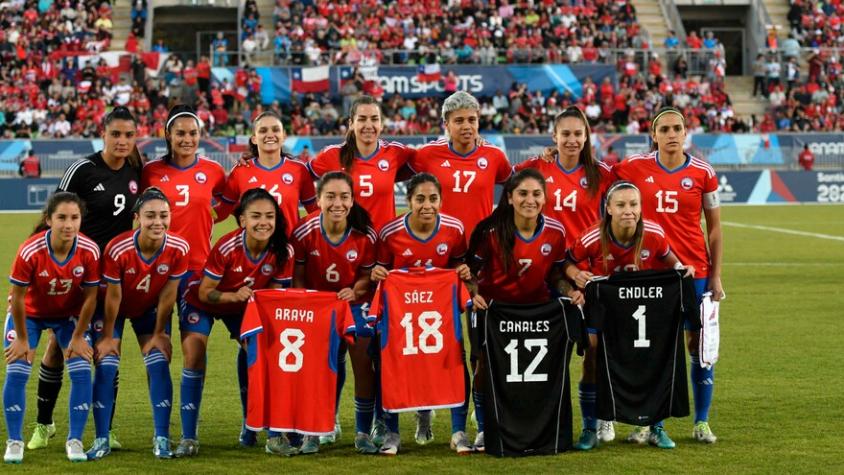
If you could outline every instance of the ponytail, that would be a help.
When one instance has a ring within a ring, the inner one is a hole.
[[[42,211],[40,219],[38,223],[31,234],[34,235],[48,229],[47,221],[56,210],[59,205],[63,203],[76,203],[80,210],[81,215],[84,217],[86,212],[85,204],[77,194],[72,192],[60,191],[51,195]]]

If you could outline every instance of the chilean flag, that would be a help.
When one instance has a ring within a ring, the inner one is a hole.
[[[428,64],[424,65],[420,65],[418,69],[417,76],[418,81],[425,83],[438,82],[441,78],[441,72],[439,64]]]
[[[291,87],[291,91],[300,93],[319,92],[325,92],[330,89],[329,76],[329,66],[318,66],[320,67],[300,68],[292,68]]]

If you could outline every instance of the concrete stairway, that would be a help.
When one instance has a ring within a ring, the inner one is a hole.
[[[132,0],[114,0],[112,4],[112,9],[113,37],[109,49],[113,51],[121,51],[125,49],[125,43],[131,31],[132,24],[131,19]]]
[[[752,115],[756,115],[757,119],[761,120],[762,115],[767,111],[769,105],[767,100],[760,95],[754,98],[752,95],[753,89],[753,76],[727,76],[725,79],[725,88],[732,102],[733,108],[736,116],[747,119]]]
[[[630,0],[636,10],[638,22],[644,31],[648,32],[650,36],[650,43],[652,47],[662,47],[667,36],[669,27],[667,21],[662,12],[658,0]]]
[[[787,19],[787,15],[790,7],[788,0],[762,0],[767,10],[773,24],[778,26],[778,37],[780,41],[786,39],[790,31],[789,23]]]

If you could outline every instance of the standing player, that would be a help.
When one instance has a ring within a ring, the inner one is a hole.
[[[681,112],[672,108],[664,108],[653,118],[651,133],[657,151],[649,154],[632,156],[614,168],[617,177],[634,183],[641,191],[644,217],[653,220],[664,229],[673,251],[682,262],[695,267],[695,287],[699,300],[704,292],[711,291],[713,300],[720,301],[725,295],[721,284],[722,240],[717,177],[713,168],[705,161],[685,153],[683,149],[686,137],[685,119]],[[714,443],[716,439],[709,426],[708,421],[713,392],[714,370],[701,368],[698,351],[699,331],[686,331],[687,342],[691,363],[691,376],[695,406],[695,425],[692,436],[697,440],[706,443]],[[701,211],[706,223],[706,236],[701,227]],[[637,441],[643,441],[645,436],[631,433]],[[662,444],[668,445],[670,439]]]
[[[394,186],[397,172],[416,154],[413,149],[398,143],[381,140],[383,114],[380,104],[371,96],[361,96],[353,102],[350,112],[349,129],[344,144],[327,147],[308,163],[308,167],[316,178],[320,178],[327,172],[342,170],[351,176],[356,189],[355,202],[364,208],[370,215],[374,228],[378,230],[395,217]]]
[[[468,93],[461,91],[453,94],[444,101],[442,108],[442,118],[448,138],[432,142],[420,148],[408,164],[414,172],[428,172],[438,179],[443,189],[443,211],[461,221],[466,231],[466,236],[470,236],[476,225],[492,212],[495,184],[502,183],[512,174],[512,169],[503,150],[480,140],[479,129],[480,106],[477,100]]]
[[[22,429],[26,402],[25,392],[31,369],[31,364],[42,330],[51,330],[65,356],[71,383],[69,402],[69,432],[66,444],[67,458],[73,462],[85,461],[86,457],[81,440],[87,420],[91,401],[91,377],[90,362],[94,352],[84,337],[96,305],[96,298],[99,279],[99,249],[95,242],[78,233],[85,208],[78,196],[68,192],[57,192],[50,197],[42,215],[42,221],[33,234],[19,247],[9,278],[11,283],[10,310],[4,328],[4,354],[7,365],[3,394],[3,405],[8,436],[4,458],[5,463],[22,463],[24,449]]]
[[[198,452],[197,426],[205,373],[208,339],[215,320],[222,320],[233,340],[240,341],[240,328],[247,302],[253,290],[289,285],[292,273],[293,249],[288,245],[285,220],[274,197],[265,190],[256,187],[243,195],[235,212],[240,227],[220,238],[208,258],[201,281],[194,280],[189,284],[180,323],[184,361],[181,389],[181,407],[182,439],[174,454],[178,457],[195,456]],[[246,376],[248,369],[238,367],[238,371],[243,417],[246,413],[248,380]]]
[[[478,310],[485,310],[488,306],[486,300],[494,298],[507,303],[535,303],[549,301],[554,293],[568,294],[567,282],[562,278],[562,271],[559,266],[565,259],[565,230],[560,222],[541,213],[546,201],[544,177],[536,170],[528,168],[517,173],[506,182],[499,204],[492,214],[480,222],[471,236],[469,246],[470,266],[477,279],[477,290],[473,299],[474,305]],[[473,356],[477,358],[473,391],[475,410],[479,431],[475,441],[475,450],[484,451],[483,423],[484,381],[483,358],[478,358],[482,350],[477,336],[483,335],[484,313],[479,312],[474,323]]]
[[[116,107],[103,119],[103,150],[75,162],[67,169],[58,186],[58,190],[76,193],[86,205],[80,232],[94,241],[102,251],[115,236],[132,228],[132,210],[138,197],[142,163],[136,152],[136,119],[126,107]],[[39,370],[37,419],[34,432],[26,447],[31,450],[45,448],[49,439],[57,432],[53,420],[53,411],[62,385],[63,369],[63,356],[51,333]],[[119,444],[111,433],[112,448],[121,448]],[[114,377],[114,398],[117,393],[118,375]]]
[[[317,187],[317,200],[321,211],[306,217],[293,234],[293,243],[297,258],[292,287],[337,292],[337,297],[350,303],[355,322],[355,343],[349,348],[355,379],[355,411],[356,427],[355,446],[359,453],[376,454],[379,449],[373,444],[369,433],[373,423],[375,400],[375,376],[372,359],[368,352],[373,332],[362,307],[370,293],[370,272],[374,264],[376,236],[366,211],[354,201],[354,190],[352,177],[344,172],[327,172],[319,181]],[[319,449],[319,438],[307,436],[302,443],[301,453],[316,453]],[[346,359],[340,355],[338,359],[338,371]],[[341,387],[338,380],[338,402]]]
[[[641,195],[636,187],[628,182],[616,182],[606,193],[606,212],[601,222],[590,227],[577,238],[569,250],[565,272],[582,289],[591,278],[598,275],[608,276],[615,273],[653,269],[673,268],[678,269],[684,267],[670,249],[664,232],[658,224],[642,219]],[[589,328],[589,345],[584,358],[582,379],[580,385],[580,401],[583,418],[583,429],[575,448],[588,451],[598,445],[596,410],[596,373],[597,331]],[[693,275],[695,269],[691,266],[686,269],[689,276]],[[660,425],[654,429],[655,434],[663,430]]]
[[[550,207],[544,210],[546,214],[561,222],[566,228],[569,247],[584,230],[599,221],[603,196],[613,179],[611,168],[604,164],[593,159],[592,152],[591,135],[587,119],[577,106],[571,106],[556,116],[554,120],[554,131],[552,138],[556,147],[556,159],[549,160],[544,157],[536,157],[516,165],[513,170],[517,171],[527,168],[537,169],[545,177]]]
[[[457,219],[439,212],[442,205],[442,192],[440,184],[432,174],[420,173],[411,178],[407,186],[407,192],[409,212],[393,220],[381,230],[377,247],[377,264],[372,271],[372,280],[378,282],[387,278],[388,269],[415,267],[429,267],[448,268],[455,267],[460,279],[468,281],[472,277],[467,265],[463,263],[466,250],[466,242],[462,224]],[[469,453],[471,448],[466,437],[465,430],[468,402],[467,398],[466,407],[452,409],[452,448],[459,453]],[[417,443],[425,444],[434,439],[431,424],[431,411],[420,411],[417,415],[417,428],[415,438]],[[389,432],[381,449],[382,453],[394,454],[398,452],[398,415],[388,415],[386,420]],[[468,389],[468,371],[466,375]]]
[[[299,220],[299,206],[300,202],[310,213],[316,210],[314,185],[306,165],[283,152],[282,148],[285,138],[284,128],[280,117],[274,111],[266,111],[257,116],[253,123],[253,134],[250,140],[251,158],[246,164],[234,166],[228,178],[222,200],[231,207],[238,203],[242,194],[249,189],[258,187],[266,189],[277,201],[286,220],[288,232],[292,232]],[[219,209],[219,218],[223,218],[228,214],[227,210]]]
[[[108,430],[109,417],[114,401],[111,386],[119,365],[123,330],[127,319],[131,322],[144,358],[147,374],[154,423],[153,454],[159,458],[172,458],[169,434],[172,394],[172,383],[169,368],[171,353],[170,331],[171,313],[176,300],[178,282],[187,271],[189,244],[181,238],[168,232],[170,224],[170,203],[159,189],[151,187],[143,192],[135,207],[135,219],[139,227],[121,234],[110,242],[103,255],[103,279],[108,282],[103,310],[96,315],[92,326],[97,352],[96,370],[94,384],[93,412],[96,429],[96,437],[88,455],[89,460],[101,458],[110,453]]]

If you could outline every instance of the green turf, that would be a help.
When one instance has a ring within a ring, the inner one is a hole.
[[[485,456],[457,457],[448,451],[449,416],[442,410],[435,420],[435,443],[421,448],[412,441],[413,421],[409,416],[402,416],[403,451],[395,458],[357,456],[351,446],[353,421],[351,376],[341,410],[344,433],[340,443],[316,456],[277,460],[258,449],[242,450],[235,445],[241,419],[234,366],[236,349],[223,330],[215,330],[210,341],[209,364],[200,428],[202,446],[199,458],[188,460],[156,461],[150,453],[151,419],[142,360],[128,330],[124,348],[116,426],[125,449],[100,462],[72,465],[65,461],[62,442],[67,428],[67,381],[56,415],[60,434],[45,451],[27,451],[23,467],[3,467],[3,473],[64,472],[230,472],[244,469],[256,473],[272,470],[359,472],[481,471],[490,472],[651,472],[655,471],[727,473],[740,472],[841,472],[842,437],[837,425],[844,415],[841,357],[843,242],[724,225],[725,261],[723,280],[728,296],[722,307],[722,362],[717,365],[716,391],[711,423],[719,439],[715,446],[700,446],[690,440],[692,419],[670,420],[665,424],[679,447],[672,452],[614,442],[589,453],[567,453],[559,456],[500,460]],[[844,207],[840,206],[725,207],[722,214],[725,221],[844,236]],[[17,247],[31,229],[35,215],[0,215],[0,266],[7,271]],[[34,422],[36,369],[28,389],[27,423]],[[178,377],[181,367],[180,352],[176,350],[171,368],[178,399]],[[179,438],[178,405],[174,404],[172,434]],[[93,423],[89,424],[84,442],[90,443]],[[616,428],[620,439],[627,434],[627,427]],[[573,372],[579,374],[579,360],[575,358]],[[0,289],[5,295],[8,284],[3,280]]]

